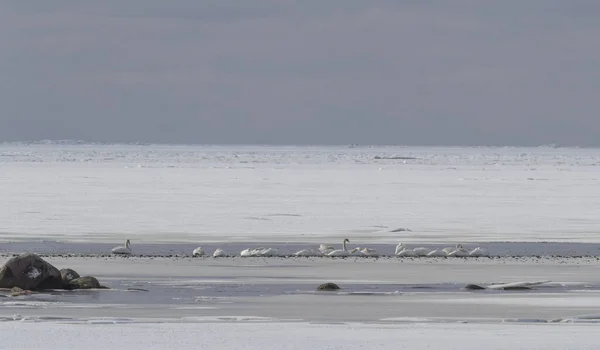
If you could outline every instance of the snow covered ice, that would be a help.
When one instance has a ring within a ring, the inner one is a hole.
[[[129,238],[138,242],[273,241],[319,242],[333,237],[366,238],[370,242],[396,243],[401,238],[404,242],[535,241],[574,242],[600,242],[597,232],[597,209],[600,199],[593,190],[599,179],[600,153],[591,149],[534,148],[419,148],[397,147],[350,148],[340,147],[289,147],[66,145],[8,145],[0,146],[0,190],[3,196],[0,218],[2,239],[6,241],[35,239],[117,243]],[[412,156],[415,160],[374,159],[386,155]],[[398,228],[407,228],[412,231],[390,232]]]

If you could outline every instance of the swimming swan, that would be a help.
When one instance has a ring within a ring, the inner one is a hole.
[[[118,246],[112,249],[112,253],[115,254],[131,254],[132,252],[133,251],[129,248],[130,244],[130,240],[128,239],[127,238],[125,245],[126,246]]]
[[[346,243],[350,243],[349,239],[345,238],[343,241],[342,246],[343,249],[339,250],[334,250],[330,252],[327,253],[328,256],[333,257],[339,257],[348,256],[351,254],[347,249]]]
[[[192,253],[193,257],[201,257],[205,255],[205,252],[202,247],[196,247],[198,248],[194,249]]]

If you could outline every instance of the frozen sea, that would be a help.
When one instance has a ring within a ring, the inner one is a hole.
[[[10,297],[0,292],[0,348],[79,348],[86,339],[96,339],[90,348],[178,348],[182,346],[263,349],[443,348],[470,349],[486,347],[514,349],[595,348],[600,314],[600,150],[569,148],[440,148],[430,147],[103,145],[64,143],[0,144],[0,252],[3,262],[15,253],[36,252],[59,268],[72,267],[82,274],[96,276],[112,290],[65,291]],[[271,246],[288,253],[323,243],[339,245],[343,238],[350,238],[351,246],[372,247],[388,258],[191,258],[191,250],[200,245],[210,253],[219,246],[233,253],[252,246]],[[488,248],[492,258],[393,258],[398,241],[413,246],[441,247],[457,243]],[[464,290],[469,282],[484,285],[521,281],[551,281],[526,291]],[[131,238],[134,257],[109,257],[111,248],[127,240]],[[315,292],[317,284],[332,281],[343,287],[337,292]]]
[[[187,243],[264,241],[271,242],[306,242],[339,241],[343,237],[366,243],[424,243],[509,241],[528,242],[571,242],[600,243],[598,216],[600,204],[600,150],[565,148],[497,148],[323,147],[210,146],[6,144],[0,146],[0,192],[3,198],[0,213],[0,241],[35,240],[114,243],[129,238],[136,243],[183,242]],[[412,232],[390,232],[399,228],[408,228]]]

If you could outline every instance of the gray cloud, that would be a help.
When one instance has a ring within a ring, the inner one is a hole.
[[[241,4],[237,1],[139,0],[90,3],[34,0],[0,2],[0,140],[73,138],[97,141],[122,141],[228,143],[512,144],[535,145],[553,142],[572,145],[599,145],[600,121],[600,3],[592,1],[567,1],[539,0],[492,2],[462,0],[450,2],[333,0],[329,1],[260,0]]]

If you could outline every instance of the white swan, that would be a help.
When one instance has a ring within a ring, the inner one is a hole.
[[[349,251],[350,255],[353,256],[361,256],[363,255],[361,251],[360,247],[356,247],[350,250]]]
[[[322,254],[326,254],[330,253],[330,252],[335,250],[336,249],[332,246],[331,246],[324,244],[320,244],[319,248],[318,249]]]
[[[449,254],[458,249],[462,248],[462,245],[460,244],[456,244],[456,246],[452,247],[448,247],[441,249],[448,254]]]
[[[260,248],[249,248],[245,249],[240,252],[240,256],[241,256],[245,258],[256,256],[260,256],[260,253],[268,248],[258,247]]]
[[[435,249],[426,255],[429,257],[446,257],[447,255],[447,254],[444,250],[440,249]]]
[[[466,257],[470,256],[469,251],[464,248],[461,244],[457,244],[457,248],[453,251],[448,254],[449,257]]]
[[[490,256],[488,250],[484,248],[478,247],[474,248],[469,254],[470,256],[477,257],[488,257]]]
[[[268,257],[272,257],[281,256],[281,255],[277,249],[273,248],[265,248],[267,249],[263,249],[257,252],[257,256]]]
[[[248,257],[252,256],[252,252],[253,250],[252,248],[249,248],[245,249],[240,252],[240,256],[243,257]]]
[[[346,243],[350,243],[349,239],[345,238],[343,241],[341,250],[334,250],[326,254],[331,257],[339,257],[348,256],[351,254],[350,253],[347,249]]]
[[[205,255],[205,252],[202,247],[198,247],[194,249],[192,253],[193,257],[201,257]]]
[[[400,243],[396,246],[395,253],[396,255],[407,247],[402,243]]]
[[[375,249],[373,249],[365,247],[365,248],[360,251],[363,256],[366,256],[375,257],[379,256]]]
[[[223,249],[219,248],[217,248],[212,255],[212,256],[216,258],[219,257],[227,257],[227,255]]]
[[[423,247],[418,247],[412,249],[417,255],[418,256],[427,256],[430,252],[431,254],[431,249],[430,249]]]
[[[413,250],[406,247],[396,254],[396,256],[401,257],[416,257],[417,255]]]
[[[262,251],[266,249],[267,248],[261,247],[257,248],[248,248],[241,251],[240,254],[241,257],[251,257],[258,256],[258,254]]]
[[[131,254],[132,252],[133,251],[129,248],[130,244],[130,240],[128,239],[127,238],[125,245],[126,246],[118,246],[112,249],[112,253],[115,254]]]
[[[273,248],[268,248],[261,247],[257,248],[248,248],[239,253],[241,257],[267,257],[280,256],[278,250]]]
[[[310,249],[303,249],[295,253],[294,252],[294,256],[305,257],[310,257],[321,256],[324,254],[318,250],[312,249],[308,248]]]

